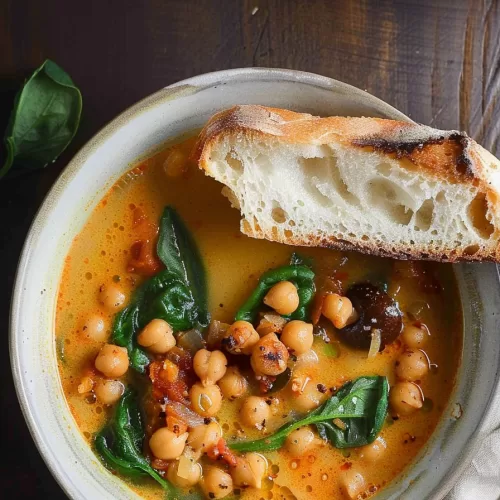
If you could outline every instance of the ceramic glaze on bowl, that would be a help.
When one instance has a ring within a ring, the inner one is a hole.
[[[92,139],[69,164],[47,197],[36,218],[28,235],[19,265],[12,305],[10,348],[13,372],[19,399],[34,440],[51,471],[69,496],[76,499],[95,498],[134,498],[138,497],[124,483],[105,469],[81,436],[69,410],[60,384],[55,351],[54,330],[56,300],[64,259],[73,240],[100,199],[133,162],[160,144],[203,125],[213,113],[236,104],[261,104],[320,115],[372,116],[408,120],[402,113],[363,91],[328,78],[302,72],[257,68],[225,71],[199,76],[168,87],[142,101],[119,116]],[[463,305],[465,334],[462,363],[458,371],[457,384],[441,423],[417,459],[401,478],[382,491],[376,498],[442,498],[468,463],[477,444],[479,432],[493,394],[498,391],[500,346],[497,340],[500,324],[496,311],[500,310],[500,288],[497,268],[492,264],[455,265]]]

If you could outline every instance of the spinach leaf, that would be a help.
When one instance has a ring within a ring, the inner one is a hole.
[[[250,322],[254,320],[266,294],[274,285],[282,281],[290,281],[295,284],[299,298],[299,306],[291,315],[283,316],[292,319],[306,320],[309,315],[309,306],[313,297],[315,292],[314,273],[310,268],[304,265],[289,265],[269,270],[262,275],[256,287],[247,300],[240,308],[237,312],[235,318],[237,321],[242,320]]]
[[[207,296],[205,270],[196,243],[176,211],[172,207],[166,206],[160,222],[160,230],[157,253],[167,268],[145,282],[136,291],[130,304],[115,316],[112,337],[114,343],[127,348],[131,365],[137,372],[144,373],[149,363],[149,357],[137,343],[136,337],[139,331],[153,319],[162,319],[169,323],[175,332],[207,326],[210,319],[207,307]]]
[[[8,172],[14,163],[18,166],[28,170],[45,167],[49,163],[54,161],[62,153],[74,136],[78,128],[82,107],[82,98],[80,92],[66,72],[52,61],[46,60],[33,74],[23,87],[16,97],[13,110],[5,136],[5,141],[7,152],[6,160],[0,171],[0,179]]]
[[[134,301],[115,316],[115,320],[113,325],[112,340],[115,344],[127,348],[130,364],[130,366],[140,373],[144,373],[149,363],[149,358],[143,349],[137,344],[136,335],[140,328],[138,319],[139,311],[139,304]]]
[[[198,324],[204,327],[208,325],[210,320],[207,305],[207,289],[205,268],[195,240],[174,208],[168,205],[164,210],[160,223],[160,229],[157,247],[157,253],[168,270],[186,283],[191,291],[193,299],[197,306],[198,312]]]
[[[359,377],[359,378],[345,384],[340,390],[321,406],[302,419],[290,422],[281,427],[276,433],[258,440],[234,442],[229,446],[234,450],[243,452],[258,451],[270,451],[278,449],[282,446],[287,436],[294,430],[307,425],[315,424],[321,436],[329,440],[336,448],[343,448],[361,446],[373,442],[381,429],[387,413],[388,401],[388,382],[386,377],[377,376]],[[343,430],[333,423],[333,419],[339,419],[342,423]]]
[[[342,408],[346,415],[337,417],[343,422],[343,429],[333,424],[330,420],[316,424],[320,436],[327,439],[337,448],[346,448],[363,446],[374,441],[379,433],[387,415],[389,383],[385,377],[361,377],[346,384],[323,406],[321,414],[326,415]],[[349,418],[349,414],[354,415]]]
[[[97,451],[106,465],[113,470],[129,477],[136,478],[146,476],[150,476],[171,493],[175,491],[174,487],[153,469],[148,461],[141,453],[142,446],[145,435],[141,415],[135,394],[128,388],[121,398],[117,405],[113,419],[95,436],[95,446]]]
[[[112,335],[112,339],[115,344],[127,348],[131,366],[140,373],[144,373],[149,361],[148,356],[138,344],[136,338],[139,331],[153,319],[162,319],[169,323],[175,331],[186,330],[194,327],[198,319],[198,310],[187,285],[176,275],[167,269],[162,271],[158,274],[141,285],[135,293],[130,304],[115,316]]]

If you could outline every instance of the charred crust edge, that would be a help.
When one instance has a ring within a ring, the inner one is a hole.
[[[440,145],[447,141],[454,142],[459,148],[460,153],[455,157],[455,166],[458,174],[467,177],[469,180],[474,178],[473,164],[468,153],[470,143],[470,139],[465,132],[453,132],[447,135],[445,134],[433,137],[431,136],[423,140],[407,141],[389,140],[385,138],[375,136],[351,140],[352,145],[359,147],[370,147],[386,154],[394,154],[397,159],[406,158],[412,160],[411,155],[416,151],[423,151],[427,146],[436,145]]]

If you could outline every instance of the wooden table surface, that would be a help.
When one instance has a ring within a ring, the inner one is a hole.
[[[1,330],[5,339],[0,361],[2,388],[0,392],[1,449],[3,453],[0,493],[1,498],[56,499],[65,497],[45,466],[32,441],[17,402],[9,366],[7,339],[9,306],[17,261],[30,224],[46,193],[74,153],[107,122],[133,103],[164,86],[193,75],[221,69],[255,66],[291,68],[322,74],[362,88],[388,102],[417,121],[437,127],[462,129],[495,153],[499,153],[500,117],[500,2],[493,0],[381,0],[377,1],[321,0],[88,0],[80,2],[64,0],[0,0],[0,130],[4,130],[16,90],[23,79],[46,58],[51,58],[66,70],[80,88],[84,99],[83,120],[75,140],[57,162],[46,169],[21,177],[0,181],[0,260],[4,269],[0,289]],[[0,165],[4,151],[0,147]]]

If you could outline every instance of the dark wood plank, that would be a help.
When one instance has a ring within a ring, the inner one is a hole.
[[[288,0],[137,0],[69,2],[64,0],[0,0],[0,128],[4,130],[15,91],[24,78],[47,57],[54,59],[71,74],[84,95],[84,114],[80,130],[73,143],[57,162],[48,169],[20,178],[0,181],[0,208],[3,229],[0,234],[0,256],[4,271],[0,293],[0,313],[4,333],[7,329],[8,310],[17,259],[30,223],[45,194],[73,154],[103,125],[128,106],[150,93],[178,80],[208,71],[249,66],[285,67],[320,73],[365,89],[397,107],[417,121],[438,127],[463,129],[499,154],[500,114],[500,3],[496,0],[310,0],[303,2]],[[32,442],[19,409],[11,378],[6,344],[0,356],[0,372],[4,385],[0,395],[3,449],[10,452],[0,480],[0,488],[4,498],[64,497],[45,467]]]

